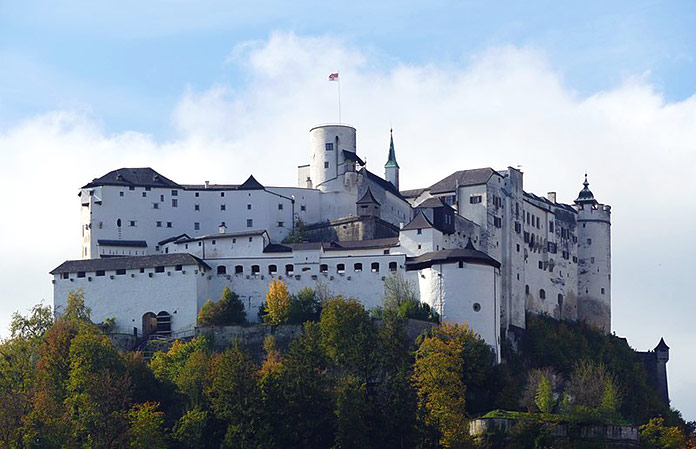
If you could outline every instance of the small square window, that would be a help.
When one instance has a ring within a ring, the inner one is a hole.
[[[334,143],[326,143],[325,146],[326,151],[332,151],[334,149],[333,144]]]
[[[153,203],[153,209],[159,209],[159,203]]]
[[[246,222],[248,228],[254,227],[253,226],[253,219],[247,219]]]
[[[329,162],[327,161],[325,162],[324,163],[324,168],[327,169],[329,168]]]
[[[420,235],[422,234],[422,229],[417,229],[417,234]]]
[[[178,199],[172,199],[171,201],[172,207],[178,207]]]
[[[136,190],[135,189],[135,187],[133,186],[129,186],[129,190],[132,191]]]
[[[200,224],[199,222],[195,222],[194,225],[194,230],[198,231],[199,229],[200,231]]]
[[[120,191],[119,194],[120,197],[123,197],[124,196],[124,192],[122,191]]]
[[[306,205],[301,205],[300,208],[301,211],[304,212],[306,211]]]
[[[220,206],[220,210],[223,211],[227,210],[226,209],[226,205],[225,204],[221,204]]]
[[[162,221],[157,221],[156,223],[156,227],[162,227]]]
[[[151,187],[145,187],[145,191],[151,191]]]
[[[171,193],[172,196],[178,196],[178,191],[176,190],[172,190]]]
[[[253,237],[249,237],[249,242],[253,242]]]
[[[134,220],[130,220],[129,222],[129,226],[131,227],[135,227],[136,225],[136,221]]]
[[[172,222],[167,222],[167,228],[172,228]]]
[[[195,192],[194,195],[195,197],[199,197],[199,192]]]
[[[247,210],[251,210],[252,209],[252,205],[251,204],[247,204]]]
[[[220,196],[223,197],[225,197],[225,192],[220,192]]]
[[[200,211],[200,206],[199,204],[195,204],[194,206],[194,210],[196,211]]]
[[[283,210],[283,205],[284,204],[280,203],[278,205],[278,210]]]
[[[284,228],[284,223],[283,221],[279,221],[278,223],[277,221],[277,226],[282,228],[283,226]]]
[[[143,191],[142,193],[142,197],[147,197],[147,192]]]

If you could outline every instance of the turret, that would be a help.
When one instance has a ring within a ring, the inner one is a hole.
[[[356,129],[349,125],[321,125],[310,129],[310,146],[311,156],[309,170],[312,187],[325,191],[333,190],[330,182],[347,172],[355,171],[355,163],[364,164],[356,154]]]
[[[654,350],[657,364],[656,369],[656,378],[658,393],[667,405],[669,402],[668,388],[666,368],[666,364],[669,360],[669,348],[662,337],[660,341]]]
[[[390,144],[389,151],[388,160],[385,165],[385,179],[390,182],[399,190],[399,166],[397,162],[395,157],[395,153],[393,137],[393,130],[390,130]]]
[[[590,189],[586,174],[582,189],[575,201],[575,208],[578,214],[577,222],[578,236],[578,319],[583,320],[605,332],[611,332],[611,224],[610,218],[611,206],[598,203]]]

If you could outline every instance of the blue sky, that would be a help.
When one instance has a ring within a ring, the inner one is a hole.
[[[482,2],[255,2],[250,6],[221,1],[11,2],[0,0],[0,187],[7,192],[4,206],[14,219],[0,221],[0,236],[32,236],[6,239],[0,267],[0,335],[4,335],[11,313],[53,296],[48,272],[62,261],[80,256],[78,186],[121,166],[150,166],[181,183],[237,183],[253,173],[262,183],[292,185],[296,179],[295,166],[307,162],[307,130],[316,123],[335,120],[335,85],[326,81],[327,74],[340,70],[344,118],[358,128],[358,151],[377,174],[386,159],[389,128],[393,126],[403,188],[426,186],[460,168],[523,166],[526,190],[539,194],[557,190],[561,202],[573,201],[587,169],[595,196],[613,206],[613,329],[639,350],[651,349],[663,335],[673,353],[668,367],[673,404],[690,419],[696,419],[696,372],[693,288],[695,237],[691,229],[696,213],[689,173],[696,161],[696,3],[684,1]]]

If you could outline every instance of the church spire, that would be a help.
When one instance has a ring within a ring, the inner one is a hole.
[[[395,157],[395,153],[393,137],[393,131],[394,130],[390,129],[390,143],[388,160],[385,165],[385,179],[390,182],[398,189],[399,187],[399,166],[397,162]]]

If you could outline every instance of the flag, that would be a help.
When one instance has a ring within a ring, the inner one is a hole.
[[[329,75],[328,79],[330,80],[328,81],[338,81],[339,79],[339,73],[337,72]]]

